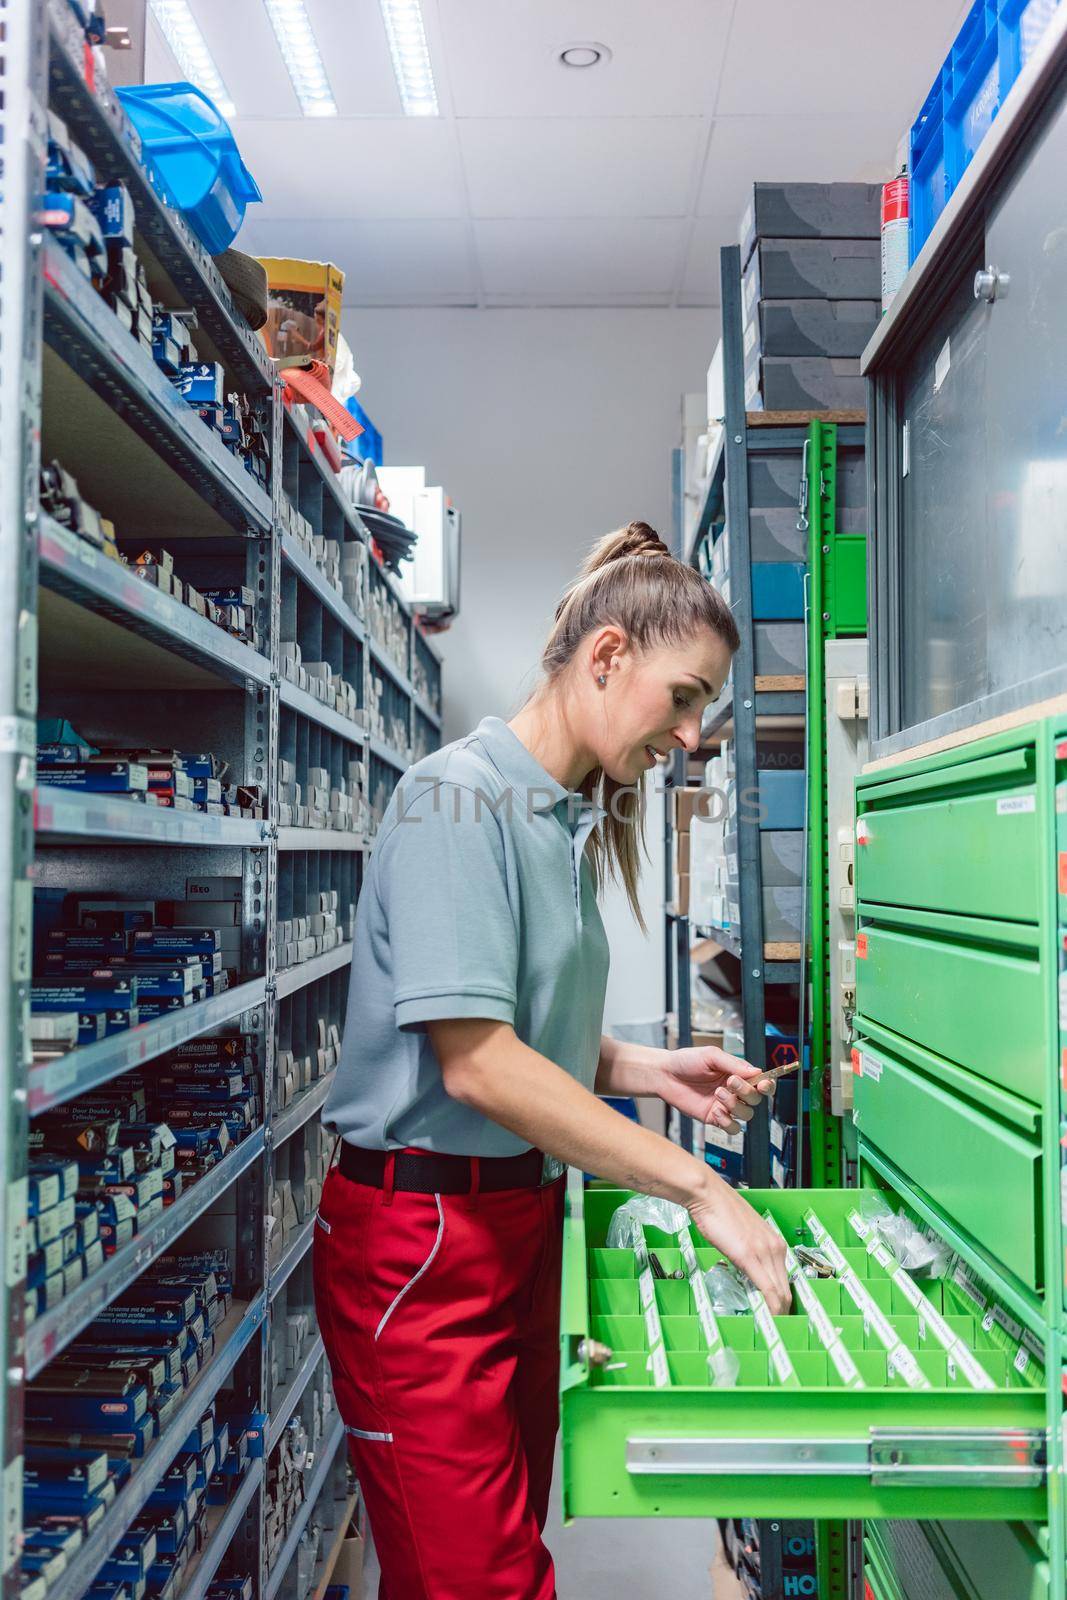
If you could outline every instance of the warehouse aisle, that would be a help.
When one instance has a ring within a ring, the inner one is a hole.
[[[553,1493],[547,1536],[556,1561],[560,1600],[647,1600],[663,1592],[665,1574],[669,1571],[671,1600],[744,1600],[741,1588],[722,1555],[716,1525],[692,1520],[652,1521],[591,1519],[562,1527],[558,1488]],[[372,1547],[368,1546],[362,1600],[377,1600],[379,1569]],[[557,1461],[556,1485],[560,1480],[560,1467]]]

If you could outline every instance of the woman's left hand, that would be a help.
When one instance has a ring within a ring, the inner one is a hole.
[[[657,1083],[657,1092],[663,1100],[683,1114],[731,1133],[739,1132],[743,1123],[749,1121],[762,1098],[773,1095],[774,1083],[754,1066],[715,1047],[692,1047],[665,1052]]]

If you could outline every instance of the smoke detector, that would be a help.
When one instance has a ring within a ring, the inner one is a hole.
[[[589,41],[569,43],[558,52],[558,61],[562,66],[573,69],[586,69],[611,61],[612,51],[605,44]]]

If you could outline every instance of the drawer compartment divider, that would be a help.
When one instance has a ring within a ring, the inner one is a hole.
[[[924,1193],[913,1185],[895,1164],[873,1147],[861,1136],[859,1140],[859,1159],[885,1180],[918,1215],[922,1217],[980,1277],[996,1287],[997,1295],[1005,1309],[1044,1343],[1046,1328],[1040,1299],[1013,1276],[1006,1276],[1003,1265],[978,1245],[972,1237],[957,1227]]]

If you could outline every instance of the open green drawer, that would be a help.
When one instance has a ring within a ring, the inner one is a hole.
[[[846,1387],[797,1299],[790,1316],[772,1319],[793,1371],[792,1387],[781,1382],[751,1315],[718,1318],[723,1341],[737,1355],[737,1386],[712,1388],[704,1338],[689,1282],[668,1278],[654,1284],[670,1382],[656,1387],[649,1369],[649,1340],[634,1252],[604,1248],[610,1219],[627,1192],[582,1185],[572,1173],[565,1227],[561,1346],[561,1413],[564,1516],[917,1517],[1040,1520],[1046,1516],[1044,1457],[1045,1399],[1041,1369],[1032,1361],[1013,1359],[999,1328],[978,1320],[974,1305],[952,1279],[921,1284],[924,1297],[976,1359],[992,1386],[976,1389],[890,1275],[867,1252],[847,1221],[863,1197],[858,1190],[747,1191],[749,1202],[775,1219],[790,1245],[812,1243],[804,1215],[812,1209],[930,1387],[910,1387],[879,1341],[875,1317],[864,1316],[836,1278],[815,1280],[812,1286],[864,1383]],[[647,1227],[644,1239],[670,1274],[681,1260],[677,1239]],[[609,1365],[590,1365],[589,1340],[611,1346]],[[719,1258],[691,1231],[702,1269]]]

